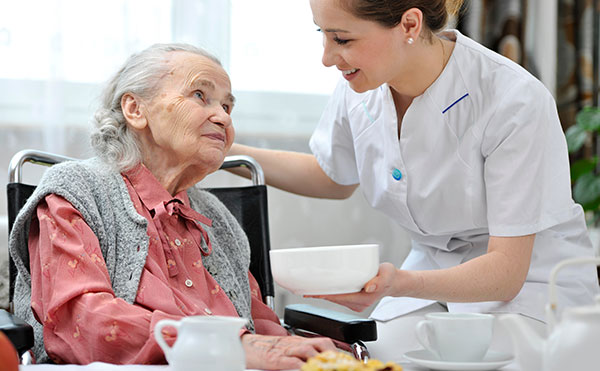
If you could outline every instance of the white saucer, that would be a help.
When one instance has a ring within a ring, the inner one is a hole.
[[[411,351],[404,354],[405,358],[418,365],[426,367],[435,370],[456,370],[461,371],[478,370],[495,370],[508,364],[513,361],[513,356],[506,353],[491,351],[488,352],[482,361],[478,362],[455,362],[438,360],[437,357],[427,350],[423,349],[424,350]]]

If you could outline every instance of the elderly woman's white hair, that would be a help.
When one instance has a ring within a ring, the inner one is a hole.
[[[156,93],[156,87],[161,77],[165,75],[171,67],[166,62],[168,53],[179,51],[189,52],[206,57],[220,65],[220,61],[214,56],[200,48],[187,44],[169,43],[171,44],[155,44],[142,51],[131,55],[121,69],[109,81],[102,94],[100,104],[93,117],[92,121],[95,127],[91,134],[91,144],[95,152],[103,161],[121,171],[125,171],[137,165],[141,160],[141,152],[135,136],[127,125],[121,107],[121,98],[126,93],[132,93],[145,100],[151,99]]]

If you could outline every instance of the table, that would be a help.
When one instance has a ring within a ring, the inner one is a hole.
[[[73,365],[29,365],[25,366],[21,365],[19,371],[171,371],[171,367],[164,365],[153,366],[135,365],[115,365],[104,363],[95,362],[85,366]],[[429,369],[414,365],[407,361],[400,363],[405,371],[424,371]],[[502,371],[520,371],[518,365],[514,362],[500,369]],[[248,371],[261,371],[259,370],[245,370]]]

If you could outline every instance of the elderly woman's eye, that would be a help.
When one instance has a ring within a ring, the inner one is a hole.
[[[198,90],[194,92],[194,95],[200,99],[204,100],[205,96],[204,98],[204,93],[202,91]]]

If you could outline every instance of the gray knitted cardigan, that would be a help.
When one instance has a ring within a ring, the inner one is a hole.
[[[9,240],[9,249],[18,271],[15,287],[14,301],[16,314],[34,326],[35,338],[34,353],[38,363],[47,362],[48,358],[43,345],[42,325],[34,318],[31,308],[31,279],[29,269],[28,236],[31,219],[40,200],[52,193],[62,196],[79,211],[98,239],[115,295],[131,304],[135,301],[141,275],[147,256],[149,239],[147,233],[147,220],[136,212],[122,176],[95,157],[88,160],[67,162],[56,165],[46,171],[38,187],[17,216]],[[214,195],[193,186],[187,191],[192,208],[213,220],[212,227],[203,227],[208,233],[213,249],[211,254],[203,258],[204,265],[232,301],[239,315],[249,320],[249,328],[253,330],[251,315],[251,298],[247,274],[250,260],[250,251],[247,237],[233,216]]]

